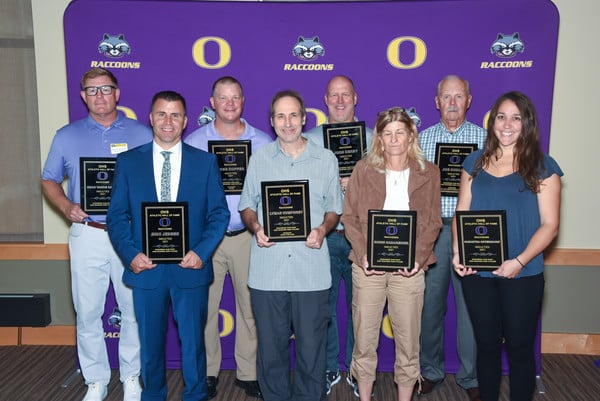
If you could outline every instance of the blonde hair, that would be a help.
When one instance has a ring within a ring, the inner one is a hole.
[[[377,118],[374,129],[369,151],[365,157],[366,163],[378,172],[385,173],[386,165],[385,155],[383,147],[379,142],[381,134],[387,125],[395,121],[401,122],[408,128],[411,137],[409,142],[408,151],[408,160],[412,160],[416,162],[421,170],[425,170],[425,157],[418,140],[418,132],[414,122],[402,107],[393,107],[386,110],[379,112]]]

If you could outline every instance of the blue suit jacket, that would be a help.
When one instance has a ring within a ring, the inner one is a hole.
[[[156,268],[144,271],[137,274],[130,269],[130,265],[135,256],[142,251],[142,202],[158,202],[153,171],[152,142],[118,155],[117,159],[110,204],[107,216],[108,233],[114,248],[125,266],[123,281],[130,286],[151,289],[156,288],[166,268],[175,269],[174,278],[176,285],[182,288],[191,288],[208,284],[213,280],[212,255],[220,242],[228,225],[230,215],[225,196],[215,155],[192,147],[183,143],[180,181],[176,201],[188,201],[189,246],[203,261],[203,269],[185,269],[175,265],[159,264]]]

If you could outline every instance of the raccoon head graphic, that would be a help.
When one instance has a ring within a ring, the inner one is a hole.
[[[411,119],[415,124],[416,127],[419,127],[421,124],[421,120],[419,115],[417,114],[416,109],[415,107],[411,107],[408,109],[406,109],[406,112]]]
[[[491,47],[491,53],[499,57],[504,58],[510,58],[515,56],[517,52],[524,53],[524,44],[519,38],[519,34],[518,32],[511,35],[507,35],[499,33],[496,40]]]
[[[104,34],[103,39],[99,44],[98,47],[99,52],[110,58],[120,58],[127,54],[131,53],[131,49],[128,43],[124,38],[124,34],[114,35]]]
[[[303,60],[313,60],[317,58],[317,56],[323,56],[325,52],[324,48],[320,42],[318,36],[312,38],[306,39],[300,35],[296,44],[293,49],[293,55]]]
[[[117,308],[119,307],[114,307],[113,311],[109,317],[108,318],[108,323],[114,327],[116,328],[120,328],[122,319],[121,316],[121,311]]]
[[[200,125],[205,125],[213,121],[215,117],[215,112],[212,108],[205,106],[203,106],[202,114],[199,116],[197,121],[199,126]]]

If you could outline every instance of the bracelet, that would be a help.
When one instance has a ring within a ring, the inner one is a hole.
[[[520,261],[518,257],[513,258],[520,264],[522,268],[524,268],[524,264]]]

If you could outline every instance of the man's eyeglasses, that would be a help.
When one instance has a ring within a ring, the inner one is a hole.
[[[112,85],[103,85],[101,86],[90,86],[83,88],[83,90],[87,96],[96,96],[98,92],[98,89],[104,95],[110,95],[113,91],[113,90],[117,89],[116,86]]]

